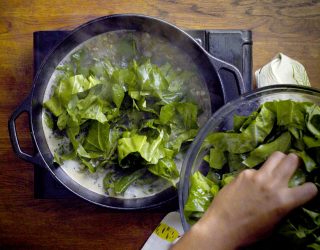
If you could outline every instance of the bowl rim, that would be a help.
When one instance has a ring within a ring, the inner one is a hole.
[[[186,178],[186,176],[190,177],[191,172],[192,168],[188,163],[192,162],[193,163],[197,157],[201,147],[203,141],[207,135],[213,121],[217,120],[217,118],[225,113],[228,113],[235,108],[234,107],[238,103],[255,98],[260,95],[266,94],[279,93],[294,92],[318,96],[320,97],[320,89],[300,85],[286,84],[276,84],[258,88],[244,94],[220,107],[210,118],[200,130],[190,146],[186,154],[182,164],[180,175],[180,179],[178,187],[179,213],[183,228],[185,232],[189,230],[190,226],[186,220],[184,213],[184,206],[187,200],[188,196],[188,191],[186,195],[184,191],[189,190],[189,178]],[[184,180],[181,178],[184,177]]]

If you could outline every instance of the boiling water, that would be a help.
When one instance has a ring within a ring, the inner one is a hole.
[[[174,47],[165,40],[158,37],[153,37],[146,33],[138,32],[118,31],[103,34],[90,39],[73,50],[60,62],[59,67],[70,61],[70,56],[80,49],[86,48],[93,57],[98,58],[107,57],[110,62],[116,66],[125,67],[128,65],[128,60],[125,56],[117,54],[119,43],[124,39],[134,39],[137,49],[142,57],[148,57],[155,64],[161,65],[167,62],[177,68],[194,72],[198,72],[189,57],[184,53],[180,52],[178,48]],[[158,193],[170,187],[171,184],[160,178],[151,178],[150,181],[142,182],[138,180],[129,187],[123,195],[117,195],[104,189],[103,184],[103,178],[109,171],[105,169],[99,169],[93,174],[83,169],[79,162],[72,160],[66,160],[61,167],[70,178],[84,187],[92,191],[102,195],[125,198],[138,198],[147,197]],[[211,113],[210,98],[206,87],[202,78],[198,74],[188,88],[188,94],[192,100],[196,100],[198,104],[203,112],[199,118],[199,125],[202,125],[209,117]],[[47,126],[44,119],[45,113],[43,110],[43,117],[42,121],[45,137],[49,148],[52,153],[57,152],[60,145],[69,145],[68,139],[56,136]],[[61,72],[56,70],[50,79],[44,97],[44,102],[49,99],[52,94],[54,87]],[[175,160],[177,166],[180,172],[183,155],[179,154]]]

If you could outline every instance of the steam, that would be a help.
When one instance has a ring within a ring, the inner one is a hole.
[[[112,64],[125,67],[130,60],[117,56],[117,48],[121,42],[127,39],[133,39],[136,44],[138,56],[133,59],[138,59],[142,57],[149,57],[151,62],[160,66],[166,63],[170,63],[174,68],[193,72],[195,76],[187,88],[190,96],[197,101],[203,112],[199,122],[201,126],[211,116],[211,104],[210,95],[212,95],[212,91],[208,91],[208,85],[212,84],[212,76],[214,72],[206,69],[212,65],[202,61],[205,55],[197,43],[188,38],[185,34],[174,27],[164,22],[139,16],[111,16],[93,21],[78,28],[71,33],[56,49],[52,55],[50,62],[50,66],[51,75],[48,81],[46,93],[43,98],[45,101],[50,95],[50,91],[59,72],[54,69],[59,65],[62,65],[69,60],[72,54],[81,49],[86,48],[97,58],[105,57],[109,59]]]

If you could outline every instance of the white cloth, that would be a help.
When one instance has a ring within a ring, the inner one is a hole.
[[[297,61],[292,59],[289,57],[279,52],[270,62],[255,72],[256,80],[257,84],[257,88],[269,85],[278,84],[295,84],[299,85],[310,86],[310,83],[305,69],[303,65]]]

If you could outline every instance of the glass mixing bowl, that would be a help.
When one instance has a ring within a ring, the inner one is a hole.
[[[190,177],[196,170],[206,171],[207,165],[203,162],[203,157],[207,154],[209,149],[201,146],[206,136],[212,132],[229,130],[233,128],[233,119],[234,115],[238,115],[247,116],[257,109],[262,104],[268,101],[281,100],[291,100],[303,102],[303,101],[312,102],[320,106],[320,91],[312,88],[304,87],[293,85],[274,85],[265,87],[246,94],[235,100],[228,103],[214,113],[212,117],[211,117],[200,131],[190,147],[187,153],[183,163],[180,176],[179,191],[179,209],[183,227],[186,232],[190,227],[184,215],[184,207],[188,199],[190,182]]]

